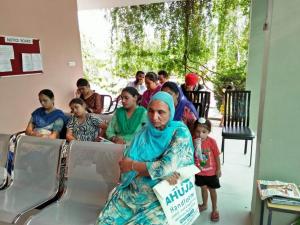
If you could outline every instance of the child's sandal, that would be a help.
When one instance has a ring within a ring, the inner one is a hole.
[[[219,220],[219,216],[220,218],[219,213],[218,211],[214,211],[216,212],[212,212],[211,215],[211,221],[216,222],[220,221]]]

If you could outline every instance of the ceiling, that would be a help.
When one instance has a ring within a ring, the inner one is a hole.
[[[77,0],[78,5],[78,9],[79,11],[84,10],[88,10],[106,8],[120,7],[122,6],[135,5],[148,4],[160,2],[166,2],[175,1],[173,0]]]

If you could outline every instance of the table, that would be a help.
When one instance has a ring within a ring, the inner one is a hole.
[[[263,222],[265,203],[268,210],[268,216],[267,225],[271,225],[272,221],[272,215],[273,211],[277,211],[285,213],[300,214],[300,206],[292,206],[288,205],[274,204],[270,202],[270,199],[266,199],[261,201],[261,208],[260,221],[260,225],[263,225]]]

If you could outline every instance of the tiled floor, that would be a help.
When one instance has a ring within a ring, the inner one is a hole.
[[[218,191],[218,206],[220,214],[220,221],[216,223],[210,221],[210,214],[211,210],[209,198],[209,209],[201,213],[201,214],[194,224],[199,225],[217,224],[224,225],[250,225],[250,213],[251,207],[252,189],[254,166],[249,167],[250,151],[250,142],[248,145],[248,152],[245,156],[243,153],[244,149],[244,141],[232,140],[225,140],[225,162],[222,166],[222,176],[220,179],[221,187]],[[215,123],[212,131],[211,136],[215,138],[220,148],[222,139],[221,132],[221,128]],[[198,194],[199,203],[201,201],[201,193],[199,189]],[[255,152],[255,144],[253,144],[253,152]],[[255,159],[254,153],[251,159]]]

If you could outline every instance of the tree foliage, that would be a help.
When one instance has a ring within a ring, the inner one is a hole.
[[[164,69],[179,77],[190,71],[197,72],[205,80],[213,81],[215,94],[220,98],[221,90],[225,82],[232,82],[238,87],[242,89],[245,85],[245,71],[247,62],[249,23],[249,14],[250,0],[182,0],[163,3],[115,8],[111,9],[107,17],[112,21],[111,38],[111,51],[114,56],[111,67],[111,73],[116,76],[127,78],[132,76],[137,70],[154,71]]]

